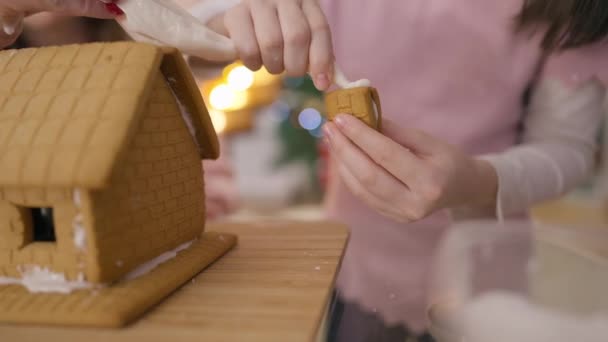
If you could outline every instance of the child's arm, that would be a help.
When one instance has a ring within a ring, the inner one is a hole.
[[[558,79],[548,79],[541,81],[534,93],[529,112],[525,121],[525,132],[522,144],[503,153],[485,157],[494,167],[498,175],[499,183],[496,211],[498,218],[511,214],[521,213],[534,204],[561,195],[570,190],[590,175],[594,164],[597,134],[602,118],[605,89],[598,80],[590,80],[574,87],[568,86]]]
[[[526,121],[526,129],[523,143],[500,154],[478,158],[470,157],[452,146],[412,128],[399,127],[387,120],[384,126],[384,137],[350,116],[339,115],[334,122],[326,124],[325,130],[337,171],[350,190],[361,200],[384,215],[403,222],[416,221],[440,209],[454,209],[455,218],[492,215],[500,216],[524,212],[534,203],[557,196],[571,189],[585,178],[592,169],[596,138],[603,111],[604,88],[601,83],[582,73],[578,76],[589,81],[569,84],[553,74],[543,78],[534,93],[531,108]],[[560,72],[572,69],[566,65],[558,68]]]
[[[382,134],[351,115],[340,114],[324,126],[325,138],[331,150],[332,166],[339,174],[342,180],[354,195],[378,212],[399,222],[410,222],[420,220],[440,209],[461,207],[478,208],[495,207],[498,182],[496,172],[489,162],[471,157],[458,148],[414,128],[408,127],[401,127],[389,120],[384,120]]]

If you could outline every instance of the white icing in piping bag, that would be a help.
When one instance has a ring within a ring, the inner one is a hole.
[[[230,39],[215,32],[206,27],[203,22],[178,5],[172,0],[121,0],[117,5],[125,14],[116,19],[119,23],[135,40],[159,45],[176,47],[185,54],[202,58],[206,60],[220,62],[234,61],[237,57],[236,48]]]

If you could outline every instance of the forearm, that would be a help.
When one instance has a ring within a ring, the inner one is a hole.
[[[498,188],[496,199],[496,213],[499,218],[505,216],[524,212],[533,204],[562,195],[573,188],[590,175],[594,165],[595,141],[603,112],[604,89],[599,82],[591,81],[576,89],[566,89],[554,83],[542,85],[535,95],[526,124],[526,130],[523,143],[503,153],[482,157],[496,169]]]
[[[488,156],[484,158],[495,168],[498,179],[498,188],[496,200],[496,216],[500,218],[513,214],[525,212],[531,205],[560,196],[573,188],[589,176],[593,166],[593,147],[573,146],[567,143],[562,144],[556,143],[539,143],[537,144],[526,144],[499,155]]]

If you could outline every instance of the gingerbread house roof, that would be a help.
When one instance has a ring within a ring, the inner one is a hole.
[[[218,142],[209,116],[195,82],[184,60],[177,50],[130,42],[102,43],[33,49],[0,51],[0,186],[40,187],[61,186],[97,189],[107,186],[114,168],[120,161],[143,116],[143,110],[148,100],[154,100],[151,87],[153,78],[161,70],[179,101],[186,122],[192,132],[202,158],[217,158],[219,151]]]

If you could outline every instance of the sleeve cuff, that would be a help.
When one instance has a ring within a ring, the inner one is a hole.
[[[525,204],[520,202],[523,200],[517,191],[508,191],[508,189],[513,189],[517,187],[517,176],[523,172],[523,167],[511,160],[500,155],[487,155],[479,157],[482,159],[490,163],[496,171],[498,182],[498,188],[496,198],[496,205],[494,209],[494,215],[499,222],[504,222],[505,216],[513,214],[517,214]]]

